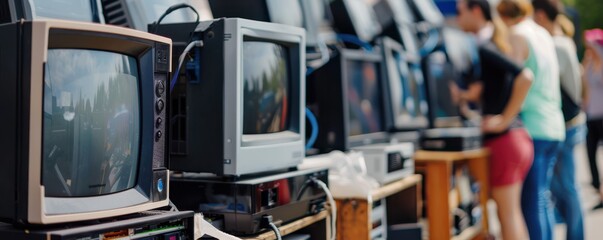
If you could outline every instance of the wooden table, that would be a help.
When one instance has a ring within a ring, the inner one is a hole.
[[[387,198],[387,214],[388,224],[403,223],[409,219],[409,222],[415,222],[420,218],[422,206],[421,188],[422,176],[418,174],[413,175],[405,178],[388,184],[381,187],[372,192],[371,195],[364,199],[336,199],[337,209],[338,209],[337,218],[337,240],[344,240],[350,239],[355,240],[368,240],[372,229],[371,214],[373,201]]]
[[[488,160],[489,152],[486,148],[477,150],[458,152],[443,152],[425,151],[421,150],[416,152],[414,157],[417,168],[425,171],[425,183],[428,225],[429,227],[429,239],[435,240],[460,239],[482,239],[488,235],[488,219],[487,202],[489,198]],[[451,208],[450,204],[451,180],[453,165],[468,164],[470,175],[474,177],[480,184],[480,191],[479,198],[483,212],[482,219],[482,223],[466,230],[457,236],[451,236],[450,230],[451,226]]]
[[[280,232],[282,236],[285,236],[294,233],[300,233],[309,234],[311,237],[311,239],[324,240],[330,239],[330,218],[330,210],[324,210],[315,215],[309,216],[279,227]],[[276,236],[273,231],[268,231],[253,237],[241,238],[247,240],[275,240]]]

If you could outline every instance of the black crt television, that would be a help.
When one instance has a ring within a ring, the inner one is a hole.
[[[305,129],[305,35],[304,29],[286,25],[235,18],[223,18],[196,24],[163,24],[158,26],[157,33],[172,38],[173,41],[182,45],[175,47],[174,56],[179,56],[187,42],[194,40],[202,40],[205,45],[201,48],[193,48],[191,52],[192,60],[187,62],[195,74],[181,74],[172,94],[172,110],[170,115],[173,120],[170,129],[171,169],[176,171],[206,173],[229,177],[279,171],[298,166],[304,157]]]
[[[387,102],[382,98],[385,91],[385,80],[381,65],[384,63],[380,54],[357,50],[341,49],[327,64],[313,72],[308,78],[308,87],[307,102],[308,106],[316,115],[320,130],[314,147],[322,153],[327,153],[334,150],[346,151],[353,147],[377,143],[387,142],[388,138],[385,117],[385,111]]]
[[[0,186],[0,219],[17,224],[52,224],[106,218],[148,210],[168,205],[168,163],[166,130],[168,98],[167,83],[171,69],[170,64],[171,41],[166,38],[134,30],[106,25],[58,20],[35,20],[0,25],[0,57],[3,87],[0,91],[1,100],[0,109],[4,114],[0,121],[7,129],[0,137],[0,149],[3,153]]]
[[[0,23],[16,22],[22,19],[29,20],[52,19],[57,19],[88,22],[97,23],[105,23],[104,20],[100,0],[81,0],[77,1],[69,0],[0,0]]]
[[[200,20],[211,20],[213,17],[208,5],[207,0],[99,0],[102,4],[104,16],[107,24],[109,24],[127,27],[143,31],[147,31],[148,24],[158,21],[161,15],[170,7],[174,5],[184,3],[193,6],[199,14]],[[196,17],[195,13],[189,9],[182,9],[173,12],[166,16],[161,23],[174,23],[191,22],[195,21]]]
[[[369,4],[362,0],[332,0],[330,3],[330,7],[332,12],[334,28],[337,33],[356,35],[361,40],[365,42],[372,42],[381,32],[381,26],[374,11]]]
[[[429,109],[426,85],[422,72],[419,66],[420,60],[417,55],[409,54],[404,50],[403,46],[391,38],[385,37],[376,40],[379,47],[384,60],[383,71],[386,75],[387,83],[386,91],[383,93],[384,101],[389,101],[386,111],[387,118],[386,119],[388,130],[392,132],[405,131],[410,131],[424,129],[429,126]]]

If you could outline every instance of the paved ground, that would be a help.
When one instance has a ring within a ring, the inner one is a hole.
[[[586,240],[598,240],[603,239],[603,210],[593,211],[589,210],[598,202],[598,196],[594,189],[590,185],[591,178],[590,177],[590,172],[588,168],[588,161],[586,155],[586,150],[584,145],[582,145],[577,147],[575,152],[576,158],[578,182],[581,188],[580,190],[583,207],[585,210],[585,220]],[[499,228],[495,213],[495,204],[491,203],[489,207],[491,215],[490,223],[492,223],[491,232],[495,234],[499,232]],[[555,231],[555,240],[561,240],[565,239],[565,226],[562,224],[557,224]],[[600,169],[603,170],[603,147],[599,151],[599,161]]]

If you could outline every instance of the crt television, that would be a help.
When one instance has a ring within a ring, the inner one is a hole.
[[[383,70],[387,77],[387,86],[384,96],[385,101],[389,101],[390,108],[386,109],[387,116],[386,121],[389,130],[394,132],[401,131],[415,130],[427,128],[429,123],[429,110],[426,86],[422,73],[416,65],[420,60],[417,55],[408,54],[400,44],[389,37],[384,37],[377,40],[379,46],[384,59]]]
[[[363,0],[332,0],[330,6],[332,13],[334,26],[339,34],[340,33],[355,35],[361,40],[367,42],[371,42],[377,35],[381,33],[381,26],[374,11],[368,3]]]
[[[382,72],[382,56],[377,53],[358,50],[341,49],[327,64],[316,70],[308,77],[308,106],[316,115],[319,126],[319,134],[314,147],[322,153],[327,153],[334,150],[346,151],[353,147],[388,141],[385,117],[385,111],[387,107],[382,95],[385,91],[384,76]]]
[[[80,0],[76,1],[70,0],[2,0],[0,3],[0,23],[4,23],[15,22],[21,19],[31,20],[46,19],[58,19],[89,22],[98,23],[104,23],[104,20],[100,4],[100,0]]]
[[[7,129],[0,137],[0,148],[3,155],[0,170],[0,218],[18,224],[51,224],[111,217],[162,207],[168,204],[168,181],[166,131],[166,115],[167,99],[166,81],[171,70],[170,63],[171,40],[165,38],[129,29],[114,26],[57,20],[36,20],[0,25],[0,36],[9,36],[0,39],[0,69],[3,86],[0,90],[2,116],[0,124]]]
[[[283,170],[297,166],[304,158],[305,126],[305,33],[302,28],[279,24],[236,18],[223,18],[211,21],[201,22],[191,33],[180,29],[189,29],[190,24],[172,24],[160,25],[157,32],[162,35],[170,36],[174,42],[186,43],[191,40],[203,40],[204,47],[191,49],[192,60],[186,63],[195,74],[183,75],[175,86],[172,96],[172,108],[171,117],[174,121],[171,127],[171,169],[177,171],[211,173],[222,176],[238,176]]]
[[[100,0],[102,3],[105,20],[109,24],[132,28],[143,31],[147,31],[147,25],[157,21],[164,12],[171,6],[182,3],[192,5],[199,14],[200,20],[208,20],[213,19],[212,13],[207,5],[207,0]],[[182,9],[173,12],[166,16],[161,23],[170,23],[191,22],[195,21],[196,17],[195,13],[189,9]]]

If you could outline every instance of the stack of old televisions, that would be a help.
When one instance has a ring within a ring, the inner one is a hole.
[[[460,78],[476,64],[466,59],[467,51],[457,53],[446,45],[466,40],[462,34],[443,27],[437,15],[425,0],[378,0],[372,7],[362,0],[94,0],[75,3],[61,0],[0,0],[0,23],[0,36],[13,36],[0,39],[0,70],[3,82],[1,110],[9,116],[0,120],[11,132],[0,137],[4,160],[0,189],[5,190],[0,207],[0,218],[13,225],[0,226],[0,237],[33,239],[50,233],[58,239],[77,238],[139,237],[143,235],[190,240],[193,227],[191,212],[139,212],[165,207],[170,200],[181,210],[200,212],[221,230],[237,235],[248,235],[268,230],[270,223],[284,224],[325,209],[326,195],[319,182],[329,183],[327,169],[297,170],[296,166],[308,155],[354,150],[365,152],[369,174],[383,185],[414,173],[413,153],[416,148],[429,146],[420,135],[441,137],[441,129],[432,134],[429,129],[445,126],[465,126],[456,107],[451,104],[447,81]],[[196,12],[180,8],[166,16],[160,24],[154,24],[169,7],[182,3],[192,4]],[[386,238],[388,228],[382,228],[372,236]],[[306,119],[306,111],[317,117],[316,125]]]
[[[3,85],[0,122],[7,130],[0,138],[1,159],[0,178],[0,220],[0,239],[193,239],[194,221],[192,211],[174,212],[157,210],[169,205],[169,184],[167,132],[169,94],[165,86],[170,75],[172,41],[167,38],[135,30],[105,25],[98,1],[83,1],[9,0],[0,2],[0,79]]]

